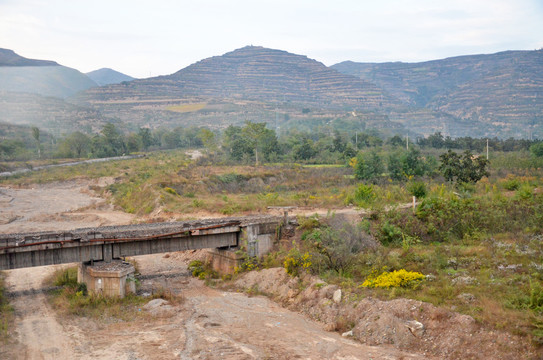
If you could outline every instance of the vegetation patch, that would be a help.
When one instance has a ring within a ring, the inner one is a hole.
[[[12,324],[14,320],[13,307],[9,303],[8,299],[5,293],[4,273],[0,272],[0,341],[3,342],[7,341],[9,335],[9,331]]]
[[[361,286],[371,288],[386,288],[397,287],[410,288],[414,287],[420,283],[425,277],[424,275],[418,272],[408,271],[404,269],[396,270],[390,272],[384,272],[380,273],[376,270],[374,270]]]
[[[168,106],[166,109],[173,112],[180,113],[186,113],[195,112],[201,110],[205,108],[207,104],[205,103],[195,103],[191,104],[184,104]]]

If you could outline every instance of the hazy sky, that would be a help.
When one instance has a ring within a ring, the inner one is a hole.
[[[24,57],[52,60],[84,72],[104,67],[109,67],[135,77],[146,77],[172,73],[206,57],[223,54],[246,45],[259,45],[305,55],[329,65],[345,60],[365,62],[400,61],[422,61],[467,54],[490,53],[506,50],[535,50],[543,47],[543,0],[337,0],[331,1],[309,0],[195,0],[191,1],[147,0],[0,0],[0,47],[11,49]]]

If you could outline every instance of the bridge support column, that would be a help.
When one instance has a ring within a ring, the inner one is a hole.
[[[114,260],[110,262],[96,262],[92,265],[88,263],[80,263],[78,269],[78,282],[85,283],[88,291],[97,294],[114,297],[116,296],[123,297],[130,292],[135,293],[135,283],[133,275],[135,271],[134,267],[129,263],[118,260]]]
[[[245,259],[245,254],[241,254],[234,249],[209,249],[208,251],[207,260],[210,264],[213,269],[221,274],[233,274],[236,267],[238,267],[242,264]]]

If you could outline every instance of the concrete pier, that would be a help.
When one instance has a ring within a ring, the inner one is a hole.
[[[135,270],[134,266],[129,263],[119,260],[115,260],[110,262],[95,262],[94,264],[86,263],[80,263],[78,269],[78,282],[86,284],[89,293],[99,294],[110,297],[123,297],[128,293],[136,293],[135,280],[133,276]]]

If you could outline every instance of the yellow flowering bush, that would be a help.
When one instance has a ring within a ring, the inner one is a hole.
[[[425,277],[422,273],[408,271],[404,269],[399,270],[390,272],[384,272],[378,275],[376,269],[371,273],[361,286],[364,287],[376,288],[378,287],[382,288],[399,287],[409,288],[421,282]]]
[[[307,269],[312,265],[311,260],[311,255],[306,251],[303,255],[296,249],[292,249],[289,253],[289,255],[285,258],[284,263],[284,267],[288,274],[292,276],[297,276],[300,269]]]

